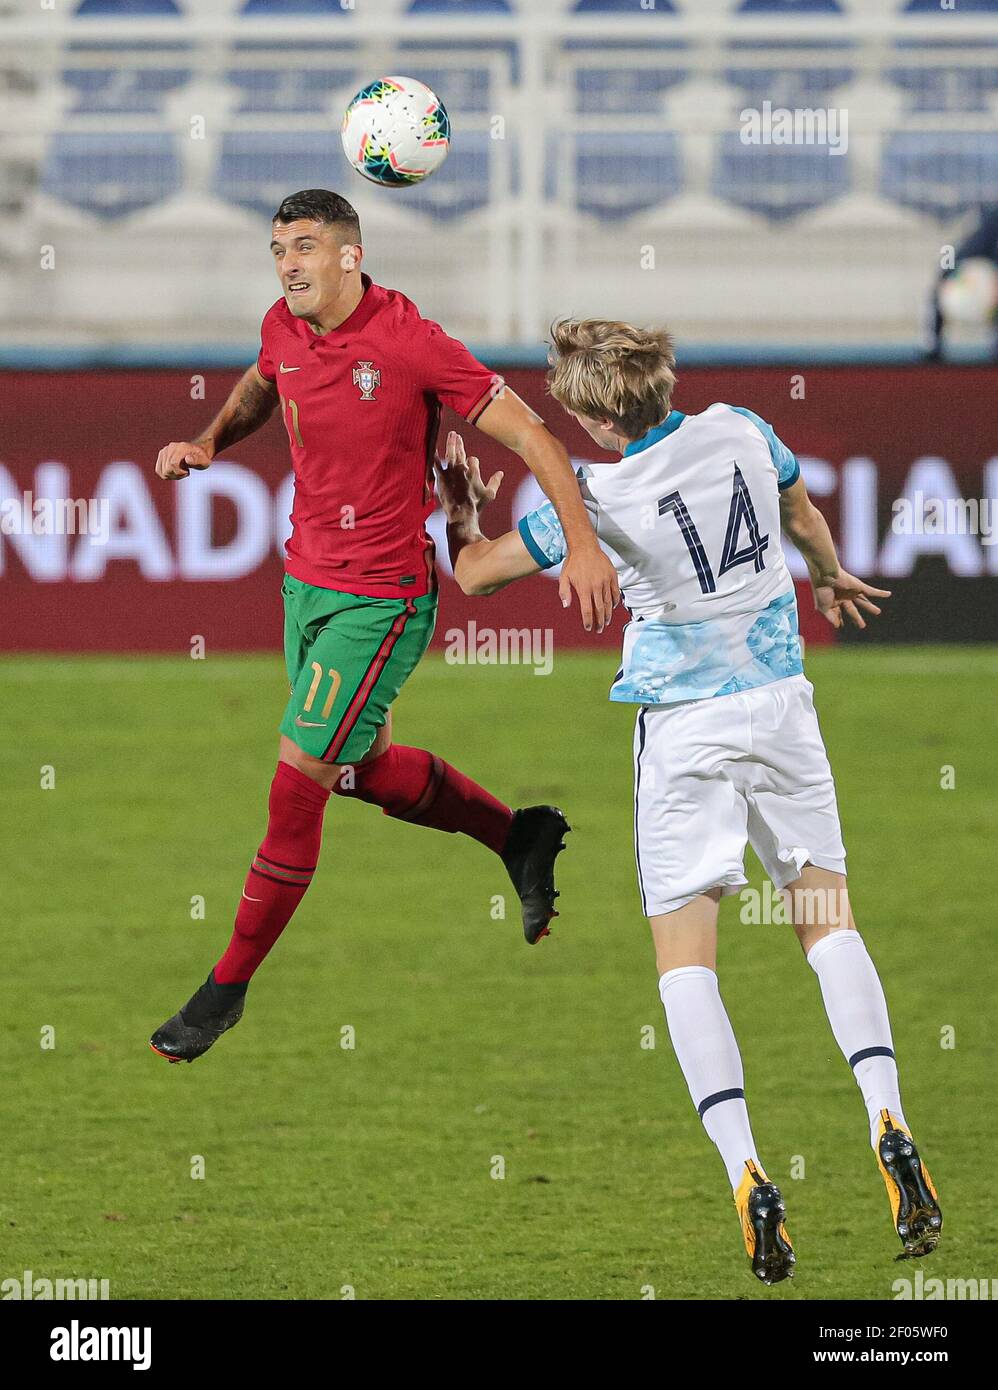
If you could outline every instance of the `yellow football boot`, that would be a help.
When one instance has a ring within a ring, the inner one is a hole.
[[[734,1197],[741,1224],[744,1241],[754,1274],[767,1286],[792,1277],[796,1258],[784,1221],[787,1212],[780,1191],[754,1162],[746,1160],[744,1174]]]
[[[935,1188],[928,1172],[921,1160],[911,1134],[895,1123],[886,1108],[880,1112],[879,1133],[876,1151],[878,1164],[886,1185],[891,1207],[893,1223],[904,1248],[897,1260],[923,1256],[935,1251],[940,1238],[942,1219]]]

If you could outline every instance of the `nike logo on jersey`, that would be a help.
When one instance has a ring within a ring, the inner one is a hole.
[[[301,370],[300,366],[287,366],[281,361],[279,368],[280,373],[284,374],[285,373]]]
[[[326,721],[315,722],[305,721],[299,716],[296,715],[295,722],[298,727],[306,728],[311,727],[325,727]]]
[[[247,900],[256,902],[260,902],[263,900],[246,894],[243,889],[242,897]]]

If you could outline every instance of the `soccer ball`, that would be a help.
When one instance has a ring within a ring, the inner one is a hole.
[[[417,183],[439,168],[449,152],[450,122],[446,109],[429,87],[414,79],[397,76],[380,78],[361,89],[347,105],[342,124],[342,141],[348,161],[364,177],[385,186],[405,186]]]

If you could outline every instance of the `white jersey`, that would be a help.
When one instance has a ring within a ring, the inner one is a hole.
[[[795,591],[781,548],[779,493],[799,478],[798,461],[763,420],[744,408],[715,403],[696,416],[673,410],[665,421],[628,446],[619,463],[587,464],[579,473],[583,496],[601,544],[616,566],[625,603],[632,620],[625,629],[621,669],[611,689],[611,700],[656,705],[732,694],[802,673]],[[560,562],[567,551],[555,508],[548,502],[522,519],[518,531],[532,556],[544,569]]]

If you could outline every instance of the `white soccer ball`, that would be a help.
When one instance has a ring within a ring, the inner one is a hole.
[[[431,89],[415,79],[394,76],[380,78],[361,89],[347,106],[342,123],[342,141],[348,161],[363,176],[384,186],[407,186],[419,182],[440,167],[449,152],[450,122],[446,109]]]

